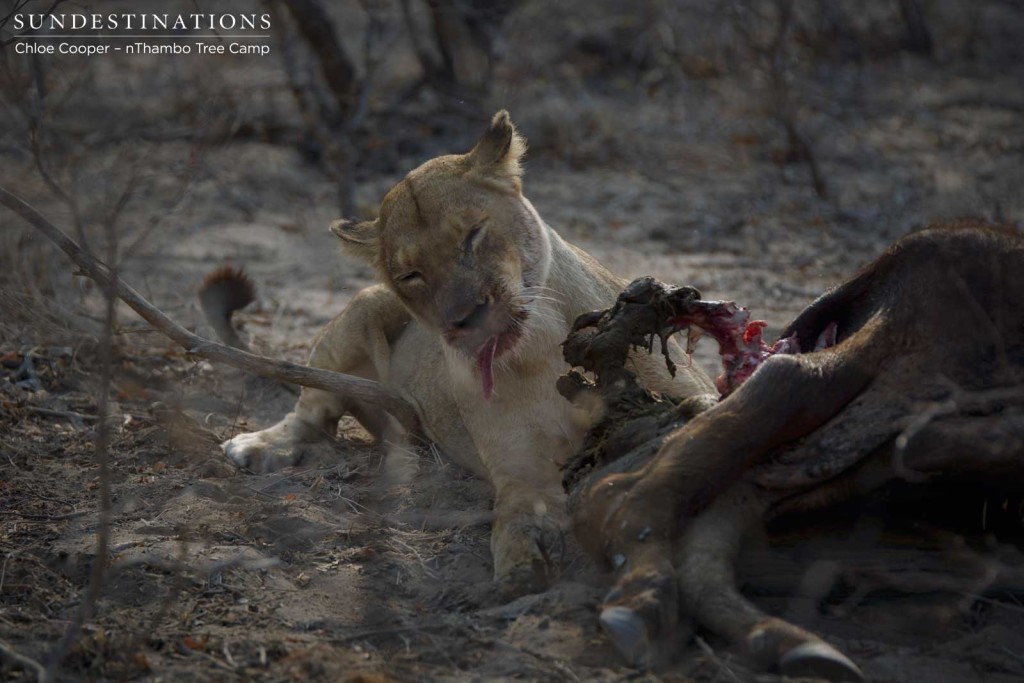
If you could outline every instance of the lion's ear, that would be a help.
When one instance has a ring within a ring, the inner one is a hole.
[[[487,131],[483,134],[467,157],[473,167],[485,173],[510,179],[518,179],[521,175],[520,161],[526,150],[526,140],[518,134],[507,110],[502,110],[495,114]]]
[[[378,253],[379,227],[377,220],[360,222],[346,219],[339,219],[331,223],[330,230],[340,238],[343,248],[346,252],[371,264],[375,262]]]

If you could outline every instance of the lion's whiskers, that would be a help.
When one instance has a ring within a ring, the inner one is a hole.
[[[520,288],[519,295],[539,296],[548,296],[552,299],[561,303],[564,295],[560,292],[552,288],[540,285],[534,285],[530,286],[524,286]]]

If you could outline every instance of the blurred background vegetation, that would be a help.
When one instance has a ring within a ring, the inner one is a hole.
[[[547,2],[536,0],[266,0],[171,0],[68,2],[0,0],[0,178],[99,254],[111,253],[126,273],[145,278],[160,304],[191,312],[191,294],[167,283],[195,282],[208,267],[228,257],[250,265],[268,287],[284,287],[300,272],[326,274],[312,286],[334,291],[367,284],[373,273],[351,262],[339,273],[323,227],[335,216],[372,217],[385,190],[411,168],[437,154],[468,150],[493,111],[506,107],[530,142],[526,191],[550,224],[624,273],[650,272],[671,281],[685,280],[716,296],[743,299],[781,321],[824,287],[870,258],[899,234],[937,219],[971,216],[1012,221],[1024,219],[1024,40],[1024,6],[1012,0],[610,0]],[[267,13],[272,24],[269,55],[20,55],[12,18],[17,12]],[[37,237],[2,215],[0,289],[8,335],[33,334],[50,317],[54,335],[86,305],[97,311],[90,283],[72,278]],[[214,226],[268,223],[291,238],[257,239],[253,230],[218,235]],[[79,339],[92,324],[84,320],[69,337]]]
[[[0,175],[7,186],[33,201],[99,253],[112,248],[126,269],[152,278],[166,271],[173,246],[200,235],[211,225],[268,220],[297,235],[322,235],[325,222],[338,215],[371,217],[385,189],[412,167],[437,154],[468,149],[492,112],[506,107],[529,140],[527,192],[552,225],[626,271],[649,269],[644,254],[725,254],[744,270],[717,268],[715,257],[668,276],[785,312],[875,253],[898,234],[931,221],[968,215],[1010,220],[1023,217],[1024,8],[1012,0],[610,0],[547,2],[536,0],[308,0],[203,2],[190,0],[102,1],[87,6],[29,0],[2,0],[0,9]],[[18,55],[12,17],[16,12],[267,13],[272,20],[269,55]],[[4,266],[0,279],[9,322],[42,315],[38,294],[45,293],[58,318],[69,319],[82,300],[60,301],[73,287],[36,238],[1,215]],[[196,259],[180,258],[180,275],[190,277],[222,258],[253,258],[255,247],[227,240]],[[277,276],[304,262],[283,260]],[[351,263],[349,272],[368,279],[371,274]],[[794,288],[793,273],[811,279]]]

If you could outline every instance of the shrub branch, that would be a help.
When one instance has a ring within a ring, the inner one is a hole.
[[[109,267],[84,250],[71,238],[18,196],[0,186],[0,204],[17,214],[67,254],[83,273],[104,287],[108,287],[123,301],[152,326],[185,349],[188,354],[223,363],[248,372],[279,381],[325,390],[347,398],[378,406],[390,414],[412,433],[419,432],[419,420],[412,406],[395,392],[374,381],[261,356],[232,348],[198,336],[176,323],[113,273]]]

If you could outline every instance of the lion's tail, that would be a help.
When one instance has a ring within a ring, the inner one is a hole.
[[[241,268],[228,265],[224,265],[209,273],[202,282],[198,292],[198,297],[206,319],[223,343],[242,350],[250,351],[249,345],[239,337],[232,323],[233,313],[255,301],[256,290],[254,284]]]

